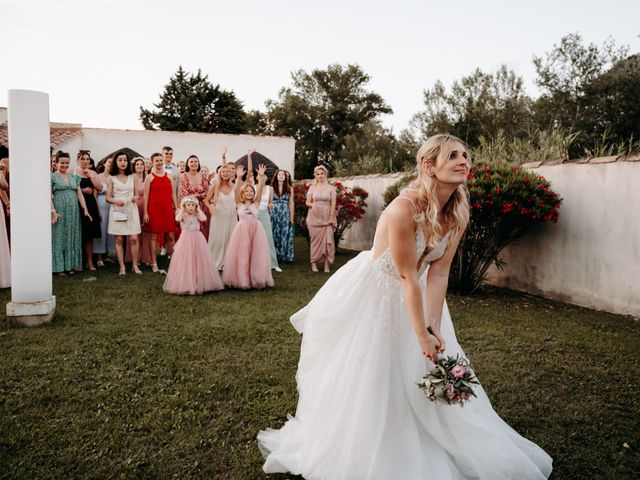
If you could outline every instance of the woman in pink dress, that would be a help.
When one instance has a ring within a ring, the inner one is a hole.
[[[242,183],[241,179],[245,169],[239,165],[236,186],[237,200],[238,204],[237,208],[239,220],[230,239],[224,261],[223,280],[226,285],[240,289],[261,288],[274,285],[271,269],[269,248],[264,230],[258,218],[258,207],[266,177],[264,164],[258,168],[259,180],[257,192],[254,187],[248,183]]]
[[[144,157],[137,157],[132,160],[132,167],[134,175],[135,187],[135,192],[138,198],[136,201],[141,225],[143,224],[144,214],[144,183],[146,178],[145,161]],[[149,266],[153,263],[150,252],[150,244],[151,234],[143,231],[140,236],[139,249],[139,254],[138,263],[142,263]],[[129,237],[127,240],[127,248],[125,262],[131,262],[131,251],[132,251]]]
[[[318,272],[317,263],[324,262],[324,272],[330,272],[329,264],[333,263],[335,255],[334,230],[336,225],[335,211],[336,207],[336,189],[327,182],[328,172],[326,168],[320,165],[314,168],[314,182],[308,191],[305,204],[309,207],[306,222],[310,237],[310,258],[312,271]]]
[[[4,206],[4,201],[0,205],[0,288],[9,288],[11,285],[11,273],[10,254],[9,243],[5,221]],[[8,191],[9,186],[5,178],[5,164],[0,162],[0,191]]]
[[[201,229],[205,237],[208,241],[210,221],[210,212],[208,208],[205,208],[205,201],[209,188],[208,180],[206,175],[204,175],[198,157],[194,155],[190,155],[186,162],[185,172],[181,174],[180,178],[179,201],[186,196],[196,197],[199,202],[200,209],[206,214],[206,220],[201,225]]]
[[[168,293],[186,295],[197,295],[209,291],[222,290],[224,286],[221,278],[210,257],[207,243],[200,230],[200,224],[205,221],[206,216],[199,206],[197,198],[187,196],[182,199],[181,206],[176,215],[175,221],[181,223],[181,235],[175,246],[174,251],[164,285],[163,290]]]

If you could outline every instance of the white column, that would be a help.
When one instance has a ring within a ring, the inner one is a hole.
[[[8,120],[10,171],[11,225],[11,302],[6,306],[7,317],[10,322],[27,326],[37,325],[50,320],[55,312],[55,298],[52,294],[52,275],[50,211],[51,207],[49,102],[48,93],[24,90],[8,90]]]

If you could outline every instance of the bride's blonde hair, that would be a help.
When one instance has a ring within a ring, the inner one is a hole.
[[[438,168],[449,159],[455,143],[460,143],[468,153],[468,149],[465,143],[457,137],[447,134],[438,134],[428,138],[419,149],[417,153],[416,179],[411,182],[404,191],[415,192],[417,200],[417,206],[420,211],[414,218],[423,230],[425,240],[429,249],[435,248],[442,238],[442,228],[437,220],[438,208],[436,190],[437,178],[431,175],[424,165],[425,161],[431,164],[434,168]],[[459,234],[465,224],[469,214],[468,192],[465,183],[458,186],[442,209],[442,213],[446,224],[450,227],[451,234],[449,238],[449,243]]]

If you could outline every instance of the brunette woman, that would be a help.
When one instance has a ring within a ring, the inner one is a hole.
[[[200,209],[204,212],[207,217],[205,221],[200,224],[201,231],[207,240],[209,235],[210,214],[210,210],[205,207],[205,201],[208,191],[208,181],[201,171],[202,170],[199,159],[196,155],[190,155],[186,161],[185,172],[181,174],[180,179],[179,201],[186,196],[195,197],[200,203]]]
[[[80,187],[80,178],[70,172],[70,157],[68,153],[59,151],[56,158],[57,162],[57,171],[51,174],[52,206],[52,271],[62,276],[66,272],[71,273],[82,270],[82,239],[79,204],[85,217],[90,221],[92,220]]]
[[[271,218],[274,243],[278,259],[288,263],[294,261],[293,240],[294,210],[294,193],[293,188],[284,170],[278,170],[273,178],[273,208],[271,211]]]
[[[119,275],[126,275],[124,259],[123,237],[131,236],[132,271],[137,274],[142,273],[138,266],[140,221],[136,205],[137,197],[135,190],[135,177],[132,173],[128,156],[125,152],[121,151],[114,155],[114,159],[108,180],[107,188],[106,201],[111,204],[108,228],[108,233],[115,235],[116,251],[119,267]]]
[[[141,225],[143,224],[144,210],[144,184],[146,176],[145,169],[145,159],[142,157],[137,157],[132,160],[132,168],[135,180],[135,190],[137,198],[136,202],[140,219]],[[150,266],[152,262],[150,251],[150,234],[143,231],[140,236],[138,262]],[[131,262],[131,243],[130,236],[127,240],[127,249],[125,258],[125,262]]]
[[[84,216],[81,217],[82,239],[83,246],[86,264],[86,268],[91,271],[95,271],[96,269],[93,263],[93,251],[94,239],[98,239],[102,236],[101,225],[101,215],[97,200],[98,193],[102,191],[102,184],[97,174],[91,167],[90,150],[79,150],[77,157],[77,166],[75,174],[80,178],[80,186],[91,220]]]

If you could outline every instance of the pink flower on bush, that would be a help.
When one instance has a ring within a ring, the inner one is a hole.
[[[464,377],[464,376],[467,372],[467,368],[461,365],[457,365],[452,368],[451,373],[456,379],[459,379]]]

